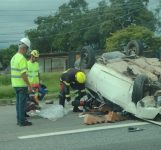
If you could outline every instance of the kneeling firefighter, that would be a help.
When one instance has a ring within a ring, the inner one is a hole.
[[[63,106],[64,108],[65,102],[66,99],[69,102],[71,99],[70,92],[70,88],[72,88],[77,95],[74,101],[72,101],[71,105],[75,107],[73,107],[73,112],[81,112],[83,111],[78,108],[78,102],[80,99],[82,97],[87,94],[86,93],[85,86],[86,76],[84,72],[80,70],[75,68],[70,68],[72,69],[69,69],[62,73],[61,77],[60,78],[60,89],[59,100],[59,104]]]

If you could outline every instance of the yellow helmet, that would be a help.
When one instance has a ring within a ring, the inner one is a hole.
[[[32,55],[35,57],[39,57],[39,52],[36,50],[32,50],[31,52],[31,56]]]
[[[80,83],[85,83],[86,79],[86,75],[82,72],[80,71],[76,73],[75,77],[77,82]]]

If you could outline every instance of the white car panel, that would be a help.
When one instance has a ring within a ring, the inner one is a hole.
[[[153,119],[157,114],[161,112],[161,107],[142,107],[138,101],[138,104],[137,105],[132,102],[132,97],[133,85],[134,81],[130,78],[113,69],[110,65],[104,65],[100,63],[95,63],[92,67],[87,74],[87,80],[86,87],[97,93],[100,93],[103,97],[120,106],[126,111],[131,113],[138,117],[149,119]]]

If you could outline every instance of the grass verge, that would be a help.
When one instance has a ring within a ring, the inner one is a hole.
[[[49,72],[47,73],[43,73],[39,76],[41,76],[42,83],[46,85],[49,91],[45,98],[45,99],[49,99],[53,97],[57,97],[59,90],[59,80],[61,72]],[[7,104],[8,103],[14,99],[15,99],[15,92],[11,85],[10,80],[10,75],[5,76],[7,75],[2,76],[1,74],[0,79],[0,104],[5,103]]]

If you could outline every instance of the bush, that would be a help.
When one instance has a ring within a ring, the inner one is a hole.
[[[160,42],[160,38],[154,37],[154,33],[147,28],[142,26],[140,26],[132,25],[122,30],[118,30],[118,31],[112,34],[112,37],[106,39],[106,50],[108,51],[121,50],[121,46],[124,42],[125,46],[129,41],[134,40],[139,40],[144,43],[150,47],[150,49],[154,51],[159,49]]]

